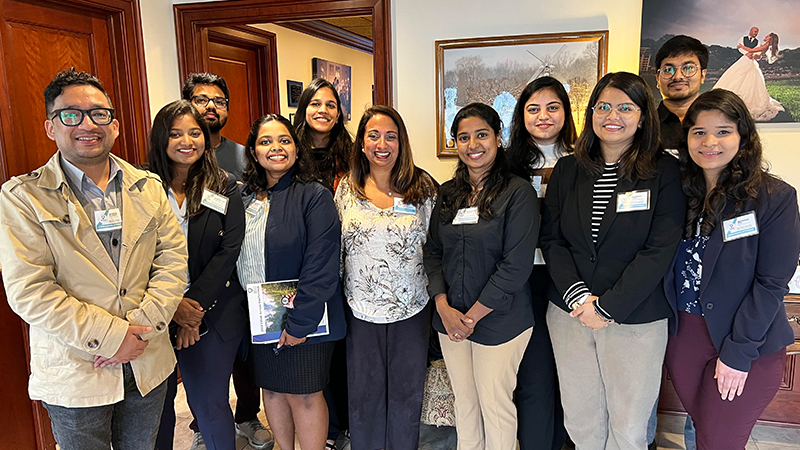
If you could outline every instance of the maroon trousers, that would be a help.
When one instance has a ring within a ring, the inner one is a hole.
[[[670,335],[665,358],[666,365],[678,395],[685,409],[694,420],[696,429],[698,450],[744,450],[755,422],[776,394],[783,376],[786,353],[785,349],[760,357],[752,362],[742,395],[732,401],[722,400],[714,377],[716,365],[719,354],[714,345],[703,317],[679,311],[679,328],[676,336]]]

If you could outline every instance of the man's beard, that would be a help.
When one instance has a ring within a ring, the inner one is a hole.
[[[216,133],[220,131],[225,126],[225,122],[222,122],[219,117],[216,118],[212,120],[206,119],[205,119],[208,126],[211,133]]]

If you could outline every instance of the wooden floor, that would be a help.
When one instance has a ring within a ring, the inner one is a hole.
[[[758,425],[754,429],[746,450],[800,450],[800,429],[793,429]],[[680,416],[659,415],[659,421],[657,441],[659,450],[685,450],[683,436],[684,418]],[[186,401],[183,385],[179,385],[175,408],[176,412],[176,426],[174,450],[190,450],[193,434],[188,427],[191,419]],[[420,434],[420,450],[454,450],[456,446],[456,436],[455,429],[450,427],[443,427],[439,428],[423,425]],[[237,450],[252,450],[245,439],[237,438]],[[342,436],[336,446],[341,450],[350,450],[349,443]],[[235,394],[231,387],[231,404],[235,406]],[[266,425],[263,408],[259,416]],[[280,450],[276,444],[275,450]]]

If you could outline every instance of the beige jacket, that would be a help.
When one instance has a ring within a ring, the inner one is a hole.
[[[94,356],[112,357],[120,347],[129,324],[151,326],[152,331],[140,337],[150,342],[143,354],[130,363],[142,396],[162,383],[174,369],[176,360],[168,335],[168,325],[182,297],[186,283],[187,257],[185,238],[171,209],[159,178],[112,156],[122,171],[122,240],[118,271],[93,228],[93,224],[67,183],[56,153],[44,166],[28,174],[13,178],[4,184],[0,193],[0,259],[3,279],[11,308],[30,325],[31,369],[29,392],[31,399],[66,407],[84,407],[111,404],[124,399],[122,366],[93,367]]]

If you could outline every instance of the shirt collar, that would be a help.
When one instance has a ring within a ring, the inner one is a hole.
[[[85,173],[70,162],[60,154],[59,156],[62,168],[69,179],[75,186],[79,186],[82,190],[84,185],[83,182],[85,180],[94,184],[92,180],[87,177]],[[117,178],[122,179],[122,171],[114,159],[109,157],[109,182]]]

